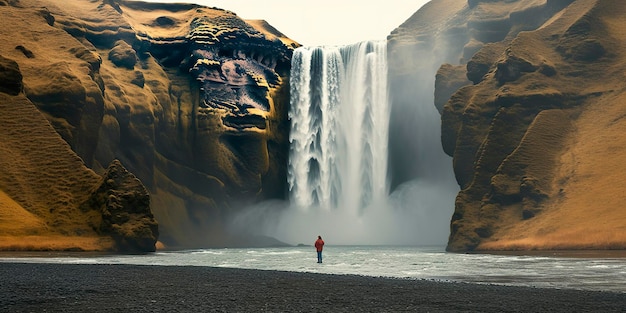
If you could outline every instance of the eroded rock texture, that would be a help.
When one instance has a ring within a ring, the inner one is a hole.
[[[288,96],[287,83],[291,53],[296,44],[262,21],[244,21],[231,12],[189,4],[166,4],[131,1],[47,1],[19,0],[0,7],[7,19],[6,26],[0,33],[4,43],[0,48],[0,54],[15,61],[21,71],[24,95],[37,106],[56,130],[88,167],[101,174],[112,161],[117,159],[145,185],[150,195],[152,211],[159,224],[160,239],[169,246],[218,246],[244,244],[239,238],[233,239],[225,228],[226,221],[243,206],[266,198],[283,197],[285,188],[288,126],[286,117]],[[21,86],[7,86],[10,91],[16,92]]]
[[[158,237],[158,224],[155,220],[150,208],[150,197],[145,187],[132,173],[128,172],[118,160],[114,160],[106,170],[98,187],[93,192],[88,201],[81,206],[84,211],[96,210],[101,216],[99,225],[92,225],[100,234],[110,236],[114,239],[117,251],[124,252],[148,252],[155,251]]]
[[[624,108],[624,64],[623,47],[626,41],[617,17],[625,12],[626,5],[620,2],[602,1],[469,1],[457,7],[447,1],[435,1],[424,7],[423,16],[434,13],[440,4],[456,10],[442,20],[448,21],[438,30],[422,30],[415,45],[443,46],[448,57],[437,73],[435,103],[442,114],[442,129],[441,138],[444,151],[452,157],[455,175],[461,190],[456,199],[448,247],[450,251],[530,249],[600,249],[624,247],[626,215],[613,198],[623,199],[623,184],[610,173],[616,151],[596,141],[607,136],[614,138],[608,146],[621,145],[623,136],[618,131],[623,127],[620,117]]]
[[[285,170],[288,132],[287,128],[286,107],[288,100],[287,79],[293,47],[288,40],[283,41],[265,29],[274,30],[263,22],[245,22],[232,13],[218,10],[201,9],[197,6],[164,6],[173,12],[171,16],[154,15],[154,26],[139,34],[139,55],[151,55],[164,65],[169,82],[168,99],[159,102],[159,114],[154,122],[154,166],[145,171],[157,177],[146,177],[154,184],[156,209],[159,215],[171,217],[171,226],[164,226],[171,242],[196,245],[234,245],[240,239],[230,238],[224,227],[229,218],[244,206],[269,197],[283,197],[286,178]],[[128,3],[121,8],[127,11],[138,10],[144,6]],[[174,26],[180,28],[179,33],[169,33]],[[134,27],[141,28],[136,20]]]

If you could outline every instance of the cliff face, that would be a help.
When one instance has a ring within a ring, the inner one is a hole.
[[[613,172],[623,168],[613,160],[619,159],[622,123],[620,117],[623,113],[625,60],[622,50],[626,41],[619,18],[626,10],[624,3],[605,1],[573,1],[534,31],[521,33],[501,48],[485,47],[468,63],[468,68],[489,68],[485,71],[467,72],[475,84],[458,92],[446,105],[442,119],[450,137],[444,136],[444,149],[455,157],[455,173],[464,190],[458,195],[456,210],[453,217],[449,249],[453,250],[476,249],[528,249],[623,248],[626,241],[626,215],[621,208],[623,183]],[[613,138],[607,142],[600,138]]]
[[[456,199],[448,247],[450,251],[530,249],[599,249],[622,248],[626,245],[626,213],[620,207],[624,199],[621,158],[623,142],[625,85],[624,24],[619,19],[626,11],[626,4],[616,1],[520,1],[468,1],[438,20],[448,21],[438,30],[428,28],[428,16],[435,13],[438,6],[452,6],[450,2],[433,0],[404,25],[419,35],[412,38],[416,45],[444,46],[447,56],[437,73],[435,103],[442,115],[442,143],[444,151],[452,157],[455,175],[461,189]],[[407,34],[401,26],[391,38]],[[423,29],[414,20],[422,17]]]
[[[34,104],[86,167],[77,163],[77,167],[103,174],[110,163],[117,159],[144,184],[150,195],[151,210],[159,224],[160,239],[168,245],[205,246],[244,244],[229,235],[224,227],[230,215],[246,204],[268,197],[283,197],[285,175],[283,164],[287,163],[287,120],[288,82],[291,52],[296,44],[262,21],[243,21],[231,12],[188,4],[160,4],[129,1],[1,1],[2,21],[0,55],[9,60],[1,75],[12,78],[3,85],[14,98],[7,98],[7,106],[18,100]],[[1,189],[20,206],[37,216],[19,196],[27,186],[13,190]],[[97,185],[97,175],[91,173],[96,180],[84,185],[88,197]],[[99,226],[95,228],[112,230],[116,227]],[[128,245],[128,240],[117,244]],[[105,207],[100,201],[96,206]]]
[[[421,167],[425,165],[436,168],[449,168],[450,164],[444,153],[431,155],[435,151],[440,151],[440,137],[431,131],[439,123],[440,116],[432,109],[435,74],[440,65],[446,63],[458,63],[464,43],[468,41],[467,30],[462,28],[467,10],[466,5],[463,1],[443,0],[429,2],[388,36],[389,81],[391,104],[389,138],[389,161],[392,190],[401,184],[422,174],[428,170]],[[424,121],[432,118],[432,127],[418,121]],[[460,84],[468,84],[467,79],[461,77]],[[423,147],[418,144],[419,141],[431,147]],[[433,164],[426,161],[444,164]]]

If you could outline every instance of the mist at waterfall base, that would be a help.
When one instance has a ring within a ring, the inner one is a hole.
[[[415,164],[408,164],[406,168],[419,169],[418,174],[390,191],[389,159],[389,126],[396,121],[390,119],[391,106],[389,91],[386,41],[368,41],[346,46],[302,47],[295,50],[292,60],[290,113],[291,126],[288,174],[289,200],[264,202],[247,209],[234,220],[233,226],[236,230],[272,237],[290,244],[310,244],[320,234],[328,244],[347,245],[445,245],[449,232],[449,225],[458,188],[452,174],[450,158],[442,152],[439,127],[440,117],[433,104],[434,73],[424,73],[432,78],[424,80],[431,83],[424,90],[424,98],[413,105],[421,107],[406,111],[419,112],[409,123],[415,135],[404,143],[408,151],[415,151]]]

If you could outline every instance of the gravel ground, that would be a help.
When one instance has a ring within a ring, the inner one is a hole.
[[[599,292],[502,286],[354,276],[202,267],[193,267],[114,265],[0,263],[0,312],[471,312],[626,312],[626,293]]]

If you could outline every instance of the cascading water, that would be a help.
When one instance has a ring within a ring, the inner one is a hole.
[[[406,122],[392,120],[388,78],[386,41],[371,41],[340,47],[300,47],[293,52],[290,80],[291,99],[289,117],[291,122],[289,163],[288,169],[289,203],[276,200],[257,204],[239,215],[233,224],[241,232],[259,233],[291,244],[304,243],[311,244],[321,234],[329,245],[363,244],[374,245],[390,244],[395,245],[444,244],[448,234],[449,222],[458,188],[447,157],[442,151],[439,136],[439,114],[433,105],[434,70],[423,73],[423,79],[403,82],[409,88],[415,88],[415,98],[408,99],[411,107],[395,109],[407,111]],[[411,180],[395,187],[391,193],[388,171],[390,139],[398,146],[406,145],[407,151],[417,151],[415,161],[419,170]],[[390,125],[411,131],[412,136],[390,136]],[[440,64],[426,57],[420,61],[429,64]]]
[[[340,210],[355,217],[360,216],[364,210],[371,210],[380,206],[373,205],[386,199],[388,193],[387,170],[387,155],[389,112],[386,41],[365,42],[343,47],[304,47],[296,49],[293,54],[291,77],[291,105],[289,115],[291,122],[290,145],[290,158],[288,171],[291,204],[301,210]]]

